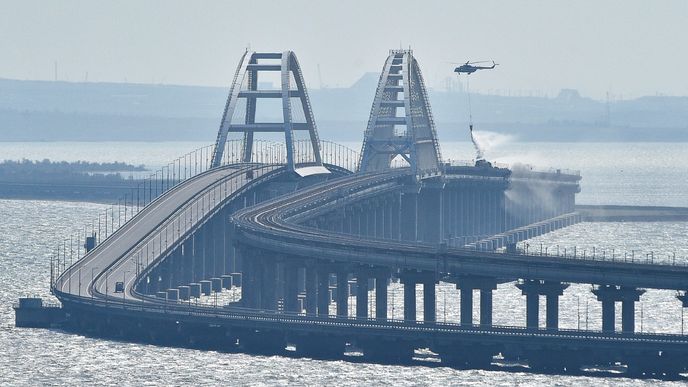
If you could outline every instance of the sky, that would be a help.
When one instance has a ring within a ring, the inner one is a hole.
[[[390,48],[411,47],[430,88],[444,89],[448,79],[456,82],[452,62],[495,59],[501,66],[471,77],[471,90],[501,94],[556,95],[561,88],[577,88],[582,95],[598,99],[632,98],[644,95],[688,95],[688,76],[684,70],[688,61],[688,0],[638,1],[587,1],[453,1],[447,0],[343,1],[265,0],[237,1],[154,1],[0,0],[0,78],[54,80],[57,62],[57,79],[70,81],[151,83],[218,86],[228,86],[242,53],[248,47],[257,51],[293,50],[297,54],[309,87],[348,87],[366,72],[379,72]]]

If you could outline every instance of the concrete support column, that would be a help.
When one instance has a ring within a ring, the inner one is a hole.
[[[635,326],[635,301],[630,300],[622,301],[622,332],[634,332]]]
[[[317,295],[317,312],[318,316],[327,317],[329,314],[329,271],[322,269],[318,270],[317,277],[317,284],[318,288]]]
[[[472,314],[473,308],[473,290],[472,286],[465,286],[459,285],[460,293],[460,321],[461,325],[467,326],[471,326],[473,323],[473,318]]]
[[[271,258],[262,258],[262,276],[261,307],[262,309],[271,310],[277,310],[276,284],[277,282],[277,262]]]
[[[559,303],[559,295],[555,294],[546,294],[546,327],[549,329],[558,329],[558,325]]]
[[[436,322],[436,291],[434,278],[432,281],[423,281],[423,300],[424,310],[423,315],[424,322]]]
[[[368,280],[369,278],[367,273],[363,273],[362,269],[357,275],[356,279],[357,283],[356,300],[356,318],[368,318]]]
[[[404,304],[404,320],[409,321],[416,321],[416,282],[412,280],[408,280],[403,282],[404,288],[403,294]]]
[[[418,194],[415,192],[403,192],[400,197],[400,215],[401,241],[417,241],[418,239],[417,229],[418,213]]]
[[[367,208],[366,214],[367,220],[367,232],[365,235],[369,237],[376,237],[376,225],[378,210],[374,203],[368,203]]]
[[[492,326],[492,321],[493,297],[492,288],[480,288],[480,323],[481,327],[488,327]]]
[[[418,206],[417,219],[418,229],[417,238],[425,242],[434,243],[439,243],[443,238],[443,212],[442,187],[423,187],[418,195]]]
[[[387,310],[388,298],[387,283],[388,275],[381,275],[379,274],[375,276],[375,282],[376,304],[375,306],[376,316],[377,319],[387,319]]]
[[[284,267],[284,305],[285,311],[293,313],[300,313],[301,311],[298,304],[298,266],[291,264],[286,264]]]
[[[615,302],[610,299],[606,299],[601,301],[602,307],[602,330],[605,332],[615,332]]]
[[[400,205],[399,198],[395,197],[391,205],[391,219],[390,224],[391,234],[391,238],[398,241],[401,237],[400,211]]]
[[[601,285],[592,292],[597,296],[598,301],[602,302],[602,328],[604,332],[615,332],[615,302],[622,302],[622,331],[626,333],[632,333],[635,329],[635,302],[639,301],[640,296],[646,291],[633,288],[611,285]]]
[[[306,308],[307,315],[315,315],[317,311],[317,277],[315,268],[311,266],[306,267],[305,278]]]
[[[348,285],[348,271],[339,271],[337,274],[337,317],[348,317],[348,300],[349,296]]]
[[[526,328],[537,329],[539,326],[539,293],[526,293]]]
[[[563,291],[570,285],[557,282],[535,280],[525,280],[516,286],[522,290],[522,294],[526,296],[526,324],[527,328],[535,329],[539,328],[539,296],[542,295],[546,296],[546,325],[547,329],[558,329],[559,296],[563,295]]]
[[[248,308],[260,308],[260,286],[261,282],[259,266],[255,255],[249,253],[243,248],[241,252],[244,262],[242,276],[242,304]]]

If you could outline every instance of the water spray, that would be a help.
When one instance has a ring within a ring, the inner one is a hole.
[[[467,74],[466,79],[466,88],[468,105],[469,119],[469,128],[471,140],[476,151],[476,162],[484,160],[484,153],[477,141],[473,132],[472,103],[471,105],[470,90],[470,74]]]

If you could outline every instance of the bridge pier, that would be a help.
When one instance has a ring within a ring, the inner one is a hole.
[[[369,275],[365,269],[359,269],[356,275],[357,290],[356,291],[356,318],[367,319],[368,317],[368,290]]]
[[[418,188],[414,186],[412,187],[403,187],[407,190],[402,191],[400,195],[400,237],[400,241],[417,241],[418,239],[417,227],[418,219]]]
[[[410,270],[401,271],[399,278],[404,286],[404,320],[413,321],[417,321],[416,294],[416,284],[423,284],[423,322],[436,322],[436,308],[435,273],[427,272],[421,272]]]
[[[473,326],[473,290],[476,289],[480,290],[480,326],[488,327],[492,325],[492,292],[496,287],[497,282],[495,278],[479,277],[465,277],[461,276],[458,280],[456,288],[460,290],[460,324],[466,326]]]
[[[315,268],[312,263],[306,266],[305,274],[306,312],[308,315],[312,316],[316,315],[317,311],[317,272]]]
[[[295,313],[301,313],[298,300],[298,271],[299,267],[293,263],[285,263],[283,267],[284,277],[284,308],[286,312]]]
[[[187,284],[193,282],[193,237],[183,242],[181,247],[182,263],[181,271],[182,271],[181,283]]]
[[[417,196],[417,206],[418,210],[417,215],[418,231],[417,239],[429,243],[439,244],[444,238],[444,233],[442,229],[443,221],[443,199],[442,191],[443,185],[439,184],[431,186],[424,185]]]
[[[389,270],[381,269],[374,273],[375,281],[375,318],[381,320],[387,320],[388,296],[388,288]]]
[[[270,310],[277,310],[277,293],[276,295],[277,287],[277,263],[275,259],[271,257],[261,257],[261,261],[260,263],[262,280],[261,278],[261,309]]]
[[[640,289],[621,286],[609,285],[601,285],[592,292],[597,296],[598,301],[602,302],[602,330],[605,332],[615,332],[615,302],[622,302],[622,332],[627,333],[633,333],[635,330],[635,303],[645,291]]]
[[[243,263],[242,282],[242,303],[244,307],[251,308],[260,308],[260,291],[261,279],[258,260],[255,253],[251,253],[246,249],[241,249],[240,251]]]
[[[409,278],[401,277],[401,282],[403,285],[403,296],[404,314],[403,318],[407,321],[416,321],[416,282],[413,278]]]
[[[323,317],[329,317],[329,270],[320,266],[317,273],[317,312],[318,316]]]
[[[337,278],[337,317],[348,317],[348,300],[349,296],[348,283],[348,271],[342,270],[338,271],[336,276]]]
[[[539,329],[539,297],[543,294],[546,298],[546,329],[558,329],[559,301],[559,297],[569,285],[557,282],[534,280],[525,280],[521,283],[517,284],[517,287],[522,290],[522,294],[526,296],[526,327],[532,329]]]

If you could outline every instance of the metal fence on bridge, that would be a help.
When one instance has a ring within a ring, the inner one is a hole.
[[[185,181],[209,170],[211,166],[214,145],[208,145],[187,153],[155,171],[145,178],[141,179],[139,183],[115,203],[111,204],[106,210],[61,241],[50,256],[50,281],[51,287],[59,276],[82,258],[92,249],[104,241],[161,195]],[[321,140],[320,146],[323,163],[338,166],[354,172],[359,155],[357,151],[331,141]],[[283,143],[264,140],[254,140],[251,158],[252,162],[264,164],[286,164],[286,149]],[[244,160],[242,140],[226,141],[221,166],[240,163]],[[309,159],[309,149],[305,141],[295,141],[295,159]]]

